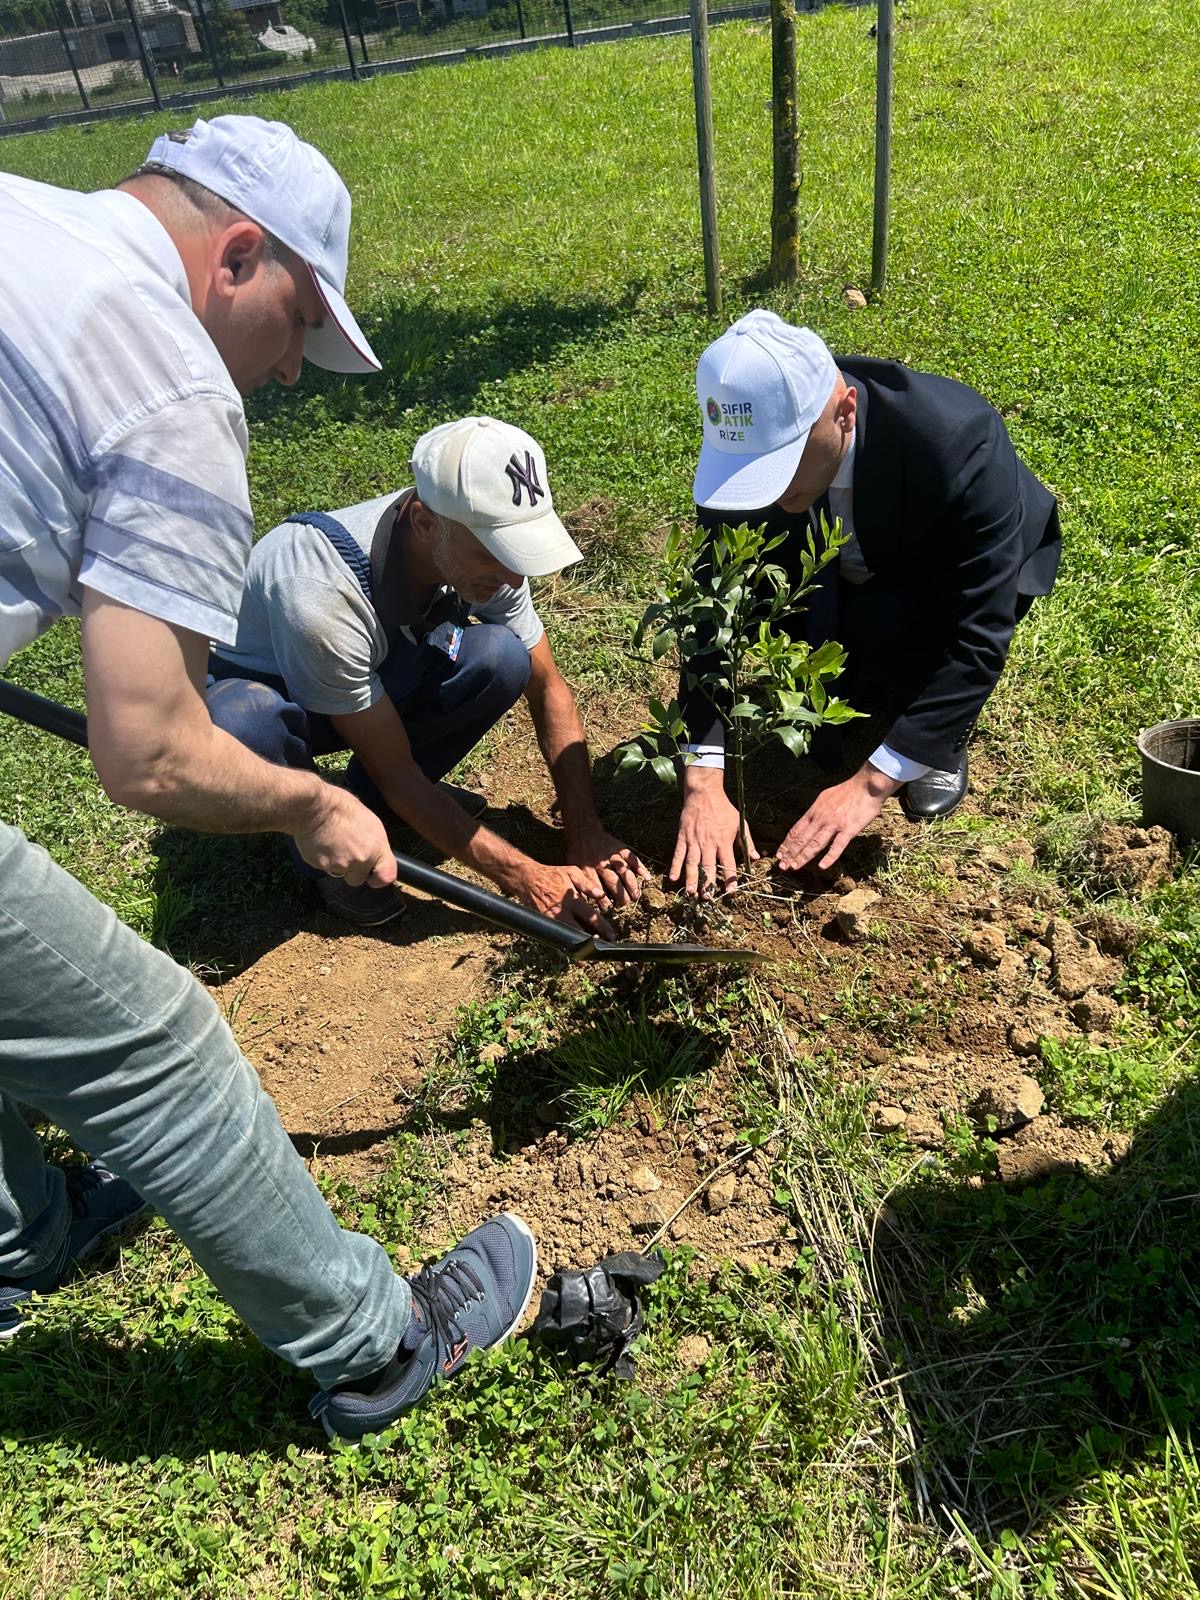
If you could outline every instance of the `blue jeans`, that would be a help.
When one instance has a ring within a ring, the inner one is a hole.
[[[512,631],[503,625],[480,623],[466,627],[456,662],[429,644],[414,645],[400,637],[393,641],[378,676],[404,724],[415,761],[432,782],[451,771],[518,699],[529,681],[530,653]],[[312,769],[313,758],[347,748],[327,716],[306,712],[291,699],[283,679],[266,674],[255,675],[214,655],[205,699],[214,724],[272,764]],[[346,770],[346,784],[369,808],[386,817],[391,809],[360,761],[354,757]],[[321,876],[292,853],[300,872],[309,877]]]
[[[378,1372],[393,1356],[411,1314],[409,1289],[378,1242],[340,1229],[213,1001],[189,973],[138,937],[18,830],[0,822],[0,1276],[18,1277],[38,1271],[52,1259],[72,1219],[61,1171],[45,1164],[41,1145],[19,1110],[18,1101],[34,1106],[92,1155],[102,1157],[158,1209],[229,1303],[267,1346],[329,1387]]]

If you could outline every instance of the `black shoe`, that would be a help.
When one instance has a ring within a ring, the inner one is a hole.
[[[375,887],[368,884],[349,886],[339,878],[326,876],[316,880],[317,891],[327,911],[340,919],[361,927],[374,927],[383,925],[402,915],[406,909],[406,900],[393,886]]]
[[[71,1281],[81,1264],[109,1237],[130,1233],[153,1209],[128,1183],[111,1172],[103,1161],[97,1158],[82,1166],[66,1167],[66,1190],[74,1215],[54,1260],[33,1275],[20,1278],[0,1277],[0,1340],[8,1339],[25,1327],[27,1312],[34,1295],[47,1295]]]
[[[958,809],[968,790],[968,758],[964,749],[957,769],[953,771],[932,770],[923,777],[909,782],[899,791],[900,804],[907,817],[914,821],[928,821],[949,816]]]
[[[467,790],[443,780],[436,785],[443,796],[457,804],[472,819],[479,817],[487,808],[486,798],[479,793]]]

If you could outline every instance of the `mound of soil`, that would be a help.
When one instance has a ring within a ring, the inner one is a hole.
[[[633,1101],[617,1123],[590,1139],[570,1140],[565,1133],[550,1128],[510,1160],[498,1163],[486,1128],[473,1127],[467,1148],[444,1167],[450,1217],[456,1231],[464,1230],[489,1211],[509,1208],[525,1218],[538,1238],[542,1274],[587,1265],[612,1251],[648,1247],[657,1235],[668,1245],[686,1244],[696,1250],[699,1265],[713,1267],[723,1260],[781,1265],[794,1259],[795,1249],[787,1244],[788,1225],[773,1201],[770,1151],[766,1145],[737,1160],[744,1149],[719,1107],[721,1091],[694,1107],[689,1118],[662,1123],[660,1111],[645,1101]]]

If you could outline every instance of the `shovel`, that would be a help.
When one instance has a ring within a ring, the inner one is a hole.
[[[749,964],[765,959],[759,952],[744,949],[712,947],[690,943],[646,943],[634,941],[610,941],[568,926],[397,851],[397,880],[502,928],[533,939],[562,952],[571,961],[611,960],[679,965],[699,963],[722,964]],[[87,749],[86,717],[54,701],[0,679],[0,711]]]

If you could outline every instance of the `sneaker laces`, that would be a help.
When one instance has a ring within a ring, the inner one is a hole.
[[[428,1264],[409,1282],[413,1298],[422,1313],[422,1320],[434,1335],[436,1349],[438,1341],[444,1349],[454,1344],[457,1318],[473,1301],[484,1299],[485,1290],[480,1278],[465,1262],[452,1257],[441,1264]]]
[[[455,1320],[473,1301],[484,1299],[485,1289],[477,1274],[463,1262],[452,1258],[439,1264],[426,1264],[415,1277],[408,1280],[413,1301],[421,1313],[420,1321],[434,1336],[436,1350],[440,1339],[443,1350],[454,1344]],[[337,1390],[320,1390],[309,1403],[308,1410],[313,1419],[319,1419],[333,1404]],[[340,1390],[366,1388],[365,1384],[337,1386]],[[402,1343],[398,1355],[406,1354]]]

